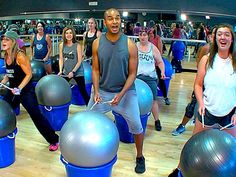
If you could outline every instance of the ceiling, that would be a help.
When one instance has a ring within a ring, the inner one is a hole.
[[[130,12],[150,12],[173,13],[181,13],[201,15],[221,16],[228,17],[236,19],[236,0],[229,0],[225,1],[219,0],[197,0],[193,1],[189,0],[148,0],[148,4],[146,0],[108,0],[59,0],[32,0],[34,1],[24,0],[19,1],[13,0],[0,0],[0,17],[11,16],[15,16],[25,14],[37,14],[48,13],[71,12],[76,12],[85,11],[83,12],[91,11],[89,12],[103,11],[108,8],[114,7],[120,10],[126,10]],[[97,6],[89,6],[90,1],[97,2]]]

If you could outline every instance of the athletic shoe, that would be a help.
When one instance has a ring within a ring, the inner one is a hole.
[[[49,149],[49,151],[54,151],[58,150],[59,146],[59,143],[54,143],[56,144],[50,144]]]
[[[168,97],[164,98],[164,100],[166,105],[170,105],[170,101]]]
[[[155,123],[155,127],[156,131],[161,131],[162,127],[160,121],[161,120],[156,120]]]
[[[178,177],[179,175],[178,176],[179,172],[179,169],[177,167],[171,174],[170,173],[168,177]]]
[[[145,159],[142,155],[142,157],[137,157],[136,159],[136,163],[135,172],[140,174],[145,172],[146,168],[145,167]]]
[[[181,123],[176,129],[172,131],[172,135],[175,136],[177,136],[181,134],[185,131],[185,125],[184,127]]]

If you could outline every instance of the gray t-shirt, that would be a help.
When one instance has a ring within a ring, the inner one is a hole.
[[[64,62],[63,67],[63,73],[67,75],[68,74],[73,70],[78,61],[77,47],[77,43],[73,43],[73,45],[71,46],[63,45],[63,58]],[[84,75],[84,71],[82,63],[81,63],[80,67],[77,70],[74,76],[82,76]]]
[[[100,80],[99,84],[101,89],[108,92],[120,92],[124,86],[128,76],[129,55],[128,46],[128,39],[126,35],[122,34],[121,35],[119,39],[115,42],[110,42],[106,37],[104,33],[100,38],[99,43],[98,52],[98,56],[100,71]],[[135,87],[134,82],[129,89],[134,91]]]

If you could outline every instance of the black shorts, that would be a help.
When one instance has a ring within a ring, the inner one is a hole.
[[[220,117],[215,116],[210,113],[209,112],[207,109],[205,109],[204,122],[205,125],[208,126],[214,126],[212,125],[217,124],[221,126],[222,127],[224,127],[230,124],[231,122],[232,116],[234,115],[235,111],[236,108],[234,108],[230,113],[224,116]],[[198,119],[202,124],[202,117],[199,113],[198,111]],[[235,126],[233,125],[232,125],[227,128],[231,128]]]

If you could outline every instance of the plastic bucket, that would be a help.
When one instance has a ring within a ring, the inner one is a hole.
[[[114,114],[115,119],[115,123],[117,127],[119,133],[120,141],[124,142],[125,143],[134,143],[134,138],[133,134],[130,133],[129,130],[128,126],[125,119],[124,120],[123,116],[113,111],[112,112],[113,116]],[[145,133],[147,124],[148,118],[150,114],[151,113],[149,113],[145,115],[141,115],[140,117],[143,129],[144,134]]]
[[[75,105],[79,105],[81,106],[85,105],[84,99],[83,98],[81,94],[77,85],[73,85],[71,86],[72,92],[72,96],[71,103]],[[90,83],[85,85],[86,86],[86,90],[89,96],[91,93],[92,83]]]
[[[56,131],[60,131],[62,127],[67,120],[68,119],[69,109],[70,103],[67,103],[67,104],[59,106],[49,106],[39,105],[39,108],[41,112],[49,122],[54,130]]]
[[[173,43],[172,50],[172,54],[175,60],[182,60],[184,57],[185,48],[185,44],[181,41],[176,41]]]
[[[6,73],[6,70],[4,58],[0,58],[0,74],[2,74]]]
[[[20,113],[20,104],[14,111],[17,117]]]
[[[31,81],[31,85],[34,89],[35,88],[38,82],[37,81],[33,81],[32,83]]]
[[[3,168],[9,166],[15,162],[15,139],[17,132],[17,127],[13,132],[4,137],[0,138],[0,168]]]
[[[171,79],[165,79],[164,82],[165,84],[166,90],[167,96],[168,94],[169,87],[170,81]],[[163,94],[159,86],[158,87],[158,96],[163,96]]]
[[[108,163],[101,166],[95,167],[81,167],[73,165],[66,161],[61,154],[60,158],[62,162],[65,166],[67,175],[67,177],[111,177],[112,173],[112,168],[117,159],[117,156],[114,157],[113,160]]]

